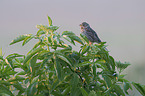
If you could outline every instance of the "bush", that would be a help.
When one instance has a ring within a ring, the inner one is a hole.
[[[26,56],[15,53],[8,55],[5,59],[2,55],[2,52],[0,52],[0,94],[6,96],[6,95],[13,96],[20,96],[24,95],[31,96],[86,96],[122,96],[129,95],[128,90],[131,89],[132,91],[132,85],[141,93],[139,94],[145,95],[145,87],[137,83],[131,82],[123,78],[126,76],[120,73],[131,64],[116,62],[113,57],[109,55],[108,51],[105,50],[105,42],[98,44],[89,45],[87,39],[84,35],[80,34],[80,37],[76,36],[73,32],[69,31],[65,31],[61,34],[59,34],[55,31],[59,28],[57,26],[53,26],[51,18],[48,15],[49,26],[45,25],[37,25],[38,31],[36,35],[28,34],[19,36],[10,43],[10,45],[14,44],[23,40],[22,47],[32,39],[37,39],[38,41],[34,46],[28,53]],[[73,50],[71,45],[76,45],[76,42],[81,44],[79,51]],[[66,41],[72,43],[70,45],[65,43]],[[17,68],[20,71],[16,71]]]

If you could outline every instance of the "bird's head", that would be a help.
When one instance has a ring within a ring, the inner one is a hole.
[[[81,28],[85,28],[90,27],[88,23],[84,22],[81,24],[80,25]]]

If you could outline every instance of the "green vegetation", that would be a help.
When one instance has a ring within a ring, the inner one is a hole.
[[[134,86],[143,96],[145,96],[145,86],[139,84],[134,82],[130,82],[123,78],[126,76],[120,73],[131,64],[116,62],[113,57],[109,55],[108,51],[105,50],[105,42],[98,44],[89,45],[87,39],[84,35],[80,34],[80,37],[76,36],[73,32],[69,31],[65,31],[60,34],[56,31],[59,27],[52,25],[52,20],[48,15],[49,26],[45,25],[37,25],[38,31],[35,35],[29,34],[20,36],[13,40],[10,44],[11,45],[21,41],[23,41],[22,46],[26,44],[32,39],[36,39],[38,40],[32,49],[28,52],[26,56],[15,53],[8,55],[5,59],[0,48],[0,95],[5,96],[64,96],[122,96],[129,95],[128,90]],[[74,45],[77,43],[82,45],[78,51],[73,50],[71,45]],[[65,43],[66,41],[72,43],[70,45]]]

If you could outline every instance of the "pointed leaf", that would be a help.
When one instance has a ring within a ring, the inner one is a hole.
[[[124,64],[120,62],[116,62],[117,68],[120,68],[122,70],[128,67],[130,64],[124,63],[126,64]]]
[[[43,34],[45,34],[45,32],[41,29],[39,29],[37,33],[37,36],[39,36]]]
[[[76,73],[74,73],[71,80],[70,85],[71,83],[71,92],[70,96],[76,96],[77,92],[77,88],[79,81],[79,79]],[[78,96],[79,96],[79,95],[78,94]]]
[[[59,80],[57,78],[53,83],[50,90],[50,94],[59,84]]]
[[[112,84],[111,79],[109,76],[105,75],[103,75],[103,77],[108,87],[109,88],[110,88]]]
[[[66,35],[71,36],[76,34],[71,31],[63,31],[62,35]]]
[[[39,76],[35,77],[34,77],[31,83],[35,83],[39,81],[38,78],[39,80]]]
[[[81,39],[77,36],[68,36],[68,37],[77,42],[83,45],[84,45]]]
[[[24,71],[22,71],[17,74],[18,75],[25,75],[27,73]]]
[[[7,87],[0,84],[0,94],[1,92],[0,96],[3,92],[3,94],[6,94],[10,96],[14,96],[12,93]]]
[[[116,85],[112,88],[115,88],[113,89],[117,91],[115,92],[119,95],[117,96],[125,96],[124,92],[123,91],[119,85]]]
[[[14,67],[13,64],[12,59],[5,59],[5,62],[10,65],[10,66],[14,71]]]
[[[57,75],[59,80],[60,80],[64,79],[62,77],[62,71],[61,64],[59,62],[58,58],[56,56],[55,63]]]
[[[49,26],[52,26],[52,21],[50,17],[48,16],[47,16],[49,24]]]
[[[129,95],[130,94],[126,91],[130,88],[131,90],[132,88],[129,82],[124,82],[124,89],[125,93]]]
[[[115,61],[113,57],[111,56],[109,56],[109,57],[111,64],[113,71],[115,70]]]
[[[34,95],[37,91],[36,84],[37,86],[37,82],[30,84],[28,88],[27,89],[27,96],[34,96]]]
[[[0,48],[0,56],[2,56],[2,48]]]
[[[25,90],[25,88],[23,88],[21,84],[17,82],[13,84],[13,85],[16,89],[21,91],[22,92],[26,91]]]
[[[70,86],[67,87],[67,89],[66,87],[62,93],[63,96],[66,96],[70,91]]]
[[[74,41],[70,39],[70,38],[65,35],[63,35],[63,38],[72,44],[75,45]]]
[[[32,58],[30,61],[30,68],[32,73],[32,77],[33,77],[35,69],[37,59],[38,55],[36,55],[33,57]]]
[[[84,54],[90,49],[90,46],[84,45],[86,46],[83,46],[81,54],[83,55]]]
[[[73,90],[76,89],[79,82],[79,78],[78,78],[77,74],[74,73],[71,81],[71,86]]]
[[[94,77],[95,78],[97,74],[96,71],[96,66],[94,64],[92,68],[93,69],[93,73]]]
[[[28,55],[27,55],[23,63],[24,64],[26,64],[28,60],[30,60],[32,56],[39,52],[40,52],[44,49],[40,47],[35,49]]]
[[[18,42],[22,41],[27,37],[31,35],[32,34],[24,34],[26,35],[21,35],[15,39],[11,41],[10,45],[14,44]]]
[[[14,71],[9,71],[8,70],[7,75],[14,75],[18,72]]]
[[[0,83],[1,84],[6,86],[10,86],[12,84],[10,82],[1,80]]]
[[[37,48],[41,43],[39,40],[33,47],[33,49]]]
[[[4,60],[2,55],[1,57],[0,55],[0,60]]]
[[[12,58],[20,57],[24,57],[24,55],[16,54],[18,53],[15,53],[11,54],[6,57],[7,59]]]
[[[97,96],[96,92],[93,90],[89,93],[89,95],[87,96]]]
[[[133,85],[140,93],[141,94],[144,96],[145,96],[145,89],[138,83],[136,83],[132,82]]]
[[[86,66],[91,64],[93,63],[89,61],[85,61],[87,62],[80,63],[76,66],[79,67],[81,67]]]
[[[89,42],[89,41],[85,35],[81,34],[80,35],[88,44]]]
[[[24,77],[16,76],[15,77],[15,78],[8,80],[9,82],[20,81],[25,80],[25,78]]]
[[[80,88],[82,95],[83,96],[88,96],[88,93],[82,88]]]
[[[35,37],[31,35],[31,36],[26,37],[23,42],[22,45],[23,46],[27,43],[32,39]]]
[[[47,32],[51,31],[55,31],[60,27],[56,26],[49,26],[49,27],[46,25],[38,25],[36,26],[39,30],[40,29]]]
[[[62,55],[57,55],[57,57],[61,59],[67,63],[71,66],[71,64],[69,60],[64,56]]]

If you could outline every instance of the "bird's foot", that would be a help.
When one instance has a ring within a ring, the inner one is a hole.
[[[93,43],[89,41],[89,45],[91,45]]]

